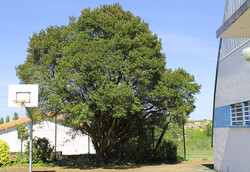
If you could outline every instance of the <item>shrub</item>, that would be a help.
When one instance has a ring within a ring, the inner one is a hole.
[[[211,124],[207,124],[204,131],[206,136],[208,136],[208,137],[212,136],[212,129],[213,131],[212,126]]]
[[[9,146],[5,141],[1,140],[0,141],[0,165],[7,165],[11,163],[10,156],[10,151]]]
[[[18,165],[27,163],[27,159],[22,157],[20,152],[18,153],[17,153],[14,160],[14,164]]]
[[[124,141],[119,145],[111,152],[107,158],[108,159],[114,162],[127,163],[147,163],[151,161],[152,161],[152,142],[153,144],[152,135],[152,130],[149,128],[144,127],[144,128],[138,131],[137,133],[127,140]]]
[[[33,153],[32,160],[33,163],[44,162],[46,162],[52,158],[52,154],[54,147],[50,145],[49,140],[46,138],[39,138],[35,137],[33,140],[33,146],[32,144],[33,149]],[[29,153],[30,145],[28,141],[28,145],[27,143],[26,148],[25,155],[29,157]]]
[[[177,145],[174,141],[170,140],[163,140],[160,146],[157,151],[155,156],[157,161],[161,161],[166,162],[164,161],[171,162],[176,162],[177,160]]]

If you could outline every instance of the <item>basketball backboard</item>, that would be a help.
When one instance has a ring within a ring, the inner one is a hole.
[[[27,107],[37,107],[38,105],[38,85],[36,84],[18,84],[16,85],[9,85],[8,92],[8,107],[18,107],[21,105]]]

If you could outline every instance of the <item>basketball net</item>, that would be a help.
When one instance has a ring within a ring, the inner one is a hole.
[[[17,106],[16,109],[16,110],[18,114],[22,112],[22,108],[25,106],[26,102],[26,100],[15,100],[12,102],[15,102]]]

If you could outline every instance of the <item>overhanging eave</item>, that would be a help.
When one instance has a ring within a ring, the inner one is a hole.
[[[250,37],[250,0],[246,0],[236,12],[217,30],[216,34],[217,38],[233,38]]]

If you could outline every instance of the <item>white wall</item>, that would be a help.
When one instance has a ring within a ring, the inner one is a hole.
[[[246,101],[250,100],[250,93],[249,89],[250,83],[250,68],[249,63],[242,58],[241,54],[243,49],[246,47],[250,46],[250,42],[249,42],[244,45],[236,50],[226,57],[219,62],[217,78],[216,95],[215,108],[220,107],[228,105]]]
[[[90,153],[95,153],[95,151],[90,138],[90,144],[88,144],[88,136],[84,135],[79,132],[75,132],[69,127],[65,127],[59,123],[57,123],[57,146],[56,150],[58,151],[62,151],[63,156],[64,155],[76,155]],[[55,144],[55,123],[48,120],[46,120],[41,122],[34,125],[33,128],[33,137],[41,137],[39,138],[45,137],[49,140],[52,146],[56,145]],[[5,130],[1,130],[0,133],[0,139],[5,141],[9,144],[11,152],[20,152],[21,145],[21,141],[17,139],[17,132],[14,127],[12,127]],[[90,150],[88,150],[88,145],[90,145]],[[30,126],[27,122],[26,127]],[[23,145],[23,152],[24,150],[25,149]],[[76,137],[72,138],[72,135]]]
[[[0,140],[3,140],[9,144],[10,150],[12,152],[20,152],[21,150],[21,142],[18,138],[16,130],[14,127],[12,127],[5,130],[1,130],[0,133]],[[24,147],[24,143],[23,146],[23,152],[25,148]]]
[[[214,161],[215,169],[220,172],[249,172],[250,166],[249,158],[250,154],[250,128],[214,128]]]
[[[62,151],[63,155],[69,155],[76,154],[74,155],[80,154],[84,154],[88,153],[88,136],[84,135],[79,132],[74,132],[70,127],[66,127],[62,125],[59,123],[57,123],[57,151]],[[55,123],[48,120],[46,120],[42,122],[38,124],[37,124],[33,127],[34,131],[34,136],[40,137],[44,137],[48,138],[51,142],[52,145],[55,145]],[[90,138],[90,153],[95,153],[95,151]],[[75,137],[71,137],[75,135]]]

